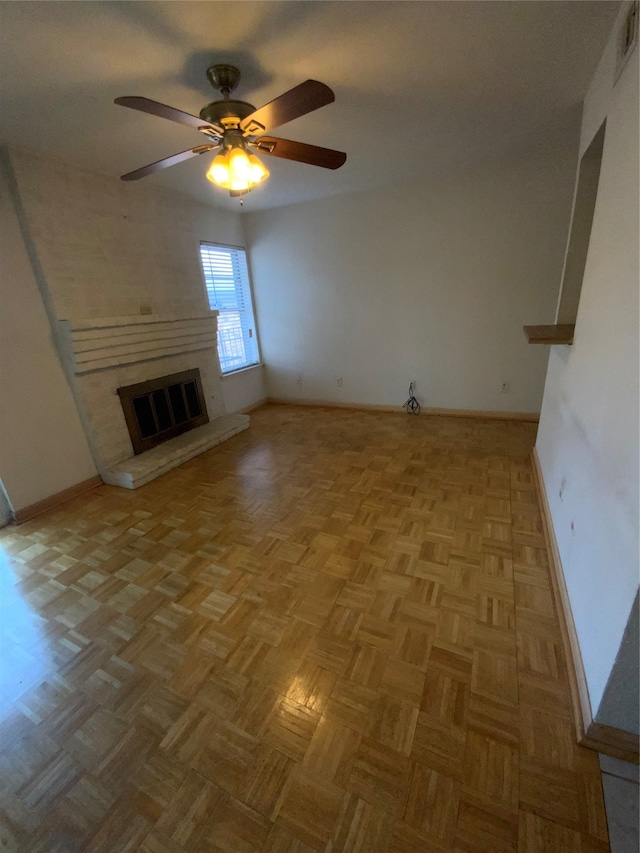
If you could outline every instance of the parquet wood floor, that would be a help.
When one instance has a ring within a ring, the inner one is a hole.
[[[593,853],[609,849],[597,755],[574,745],[566,671],[529,458],[536,430],[532,424],[270,406],[253,413],[250,430],[134,492],[104,486],[32,522],[0,532],[1,568],[2,718],[0,764],[0,847],[10,851],[140,851],[144,853],[310,853],[419,853],[423,851]]]

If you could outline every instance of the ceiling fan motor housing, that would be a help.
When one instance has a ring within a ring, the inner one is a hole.
[[[236,119],[238,123],[248,116],[255,112],[255,107],[247,102],[228,99],[211,102],[202,109],[199,114],[202,120],[215,124],[222,124],[226,126],[229,123],[222,120],[226,119]]]

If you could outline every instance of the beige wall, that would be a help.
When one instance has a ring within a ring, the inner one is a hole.
[[[438,181],[347,195],[245,215],[268,390],[271,396],[400,406],[407,400],[409,381],[415,381],[418,400],[428,407],[539,412],[549,350],[526,344],[522,324],[553,323],[570,211],[575,165],[575,149],[541,159],[501,164],[480,171],[457,173]],[[511,385],[508,393],[499,392],[503,380]]]
[[[252,407],[265,399],[266,394],[264,378],[264,368],[262,364],[222,378],[222,391],[227,412],[239,412]]]
[[[624,727],[629,725],[628,705],[633,706],[634,726],[638,732],[637,679],[635,698],[630,689],[607,702],[605,719],[600,714],[600,705],[622,644],[638,588],[640,543],[639,536],[639,299],[638,48],[614,86],[616,40],[622,21],[620,14],[585,101],[580,153],[585,151],[606,117],[607,121],[599,186],[577,318],[574,346],[552,348],[547,376],[537,445],[587,678],[593,713],[600,722]],[[612,680],[623,687],[624,680]],[[637,648],[634,663],[637,670]]]
[[[11,191],[11,175],[7,165],[6,152],[2,152],[0,179],[1,228],[0,235],[0,476],[14,510],[18,510],[96,475],[96,471],[69,385],[66,379],[52,339],[51,327],[39,288],[37,258],[28,255]]]

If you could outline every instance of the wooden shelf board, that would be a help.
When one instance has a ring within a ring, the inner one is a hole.
[[[567,345],[571,345],[573,342],[575,324],[560,324],[558,325],[535,325],[523,327],[524,332],[530,344]]]

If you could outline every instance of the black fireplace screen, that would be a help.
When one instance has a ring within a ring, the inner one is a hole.
[[[141,453],[188,430],[209,422],[201,382],[199,369],[193,369],[136,384],[122,387],[118,391],[135,454]]]

